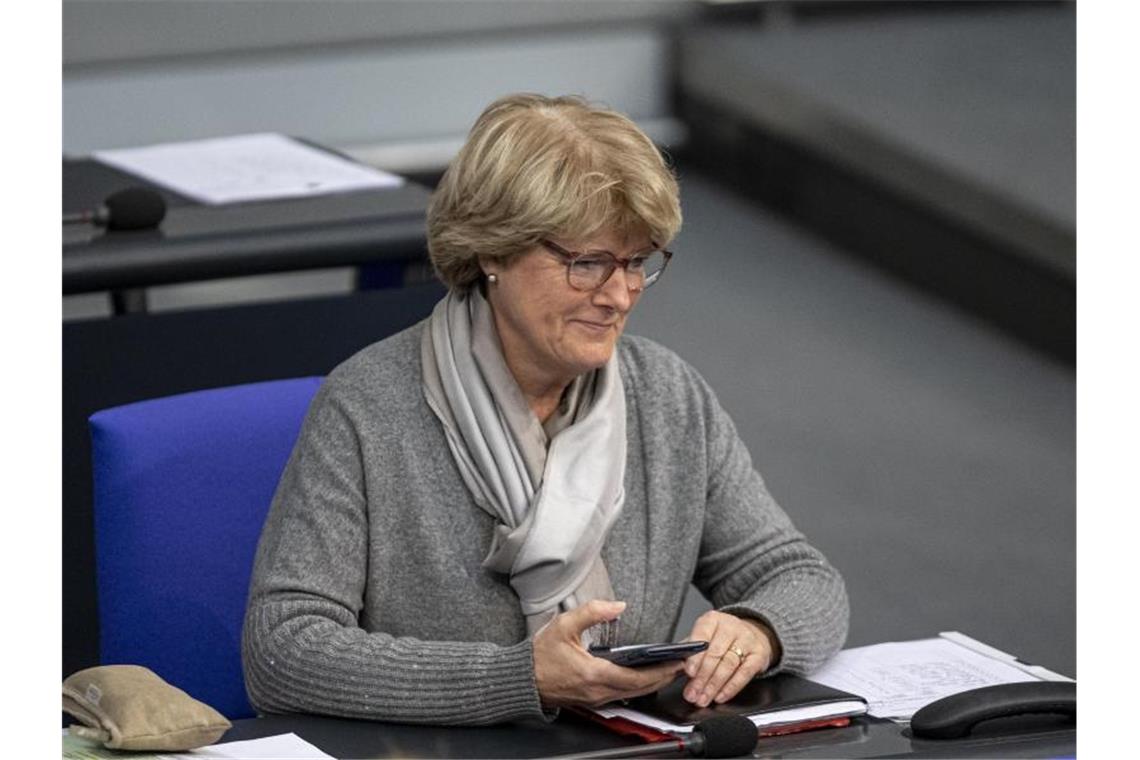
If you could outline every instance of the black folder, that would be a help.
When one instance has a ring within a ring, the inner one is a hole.
[[[657,718],[681,725],[692,725],[715,716],[734,714],[755,715],[805,707],[835,705],[837,710],[828,718],[861,714],[866,711],[866,702],[862,697],[789,674],[778,674],[774,676],[754,680],[727,703],[700,708],[685,700],[682,694],[688,679],[679,679],[659,692],[632,700],[628,706]],[[844,709],[842,703],[861,703],[862,708]]]

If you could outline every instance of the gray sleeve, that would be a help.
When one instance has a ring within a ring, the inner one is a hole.
[[[707,504],[695,583],[720,611],[764,621],[778,637],[783,655],[772,672],[808,673],[841,648],[847,634],[849,608],[843,580],[819,550],[809,544],[767,490],[733,424],[703,381],[697,378],[704,400],[708,465]]]
[[[261,712],[304,712],[356,718],[439,724],[485,724],[542,714],[533,671],[533,651],[529,640],[509,647],[486,643],[426,641],[365,630],[358,625],[368,582],[384,582],[368,576],[369,525],[360,448],[352,418],[331,377],[315,398],[277,490],[257,551],[243,633],[242,650],[247,693],[255,707]]]

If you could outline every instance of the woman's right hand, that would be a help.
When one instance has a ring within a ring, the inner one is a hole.
[[[669,684],[683,671],[684,662],[678,661],[636,668],[623,667],[590,654],[581,644],[581,634],[591,626],[617,618],[625,608],[625,602],[593,600],[586,604],[556,616],[535,635],[533,642],[535,677],[542,704],[546,707],[579,706],[595,707],[613,701],[651,693]]]

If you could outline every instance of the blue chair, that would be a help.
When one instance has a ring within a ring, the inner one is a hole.
[[[127,663],[146,666],[168,681],[232,719],[254,715],[245,692],[240,653],[241,629],[256,544],[276,487],[320,378],[300,378],[207,390],[135,403],[101,411],[90,417],[93,455],[96,564],[102,664]]]

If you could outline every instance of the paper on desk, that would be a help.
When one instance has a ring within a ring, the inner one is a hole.
[[[821,668],[807,676],[811,680],[862,696],[868,701],[868,714],[878,717],[908,720],[919,708],[945,696],[980,687],[1005,683],[1041,680],[1071,680],[1043,668],[1020,663],[1014,657],[957,632],[947,632],[935,638],[904,642],[892,642],[843,650]]]
[[[120,759],[128,755],[133,760],[200,760],[204,758],[222,758],[233,760],[336,760],[329,755],[292,733],[251,740],[223,743],[184,752],[137,752],[125,753],[121,751],[107,749],[101,744],[67,734],[64,735],[63,750],[63,760],[101,760]]]
[[[746,716],[758,727],[784,726],[808,721],[859,715],[866,713],[866,705],[860,701],[851,701],[808,706]],[[679,733],[687,733],[693,731],[695,725],[675,724],[640,711],[621,707],[595,708],[595,712],[604,717],[620,717],[658,730]]]
[[[405,182],[401,177],[360,164],[278,134],[259,133],[245,135],[95,152],[93,156],[100,162],[125,171],[207,204],[221,204],[257,200],[318,195],[327,193],[396,187]]]
[[[293,733],[250,740],[217,744],[191,751],[184,756],[189,760],[196,760],[200,758],[228,758],[236,760],[335,760],[335,759]]]

